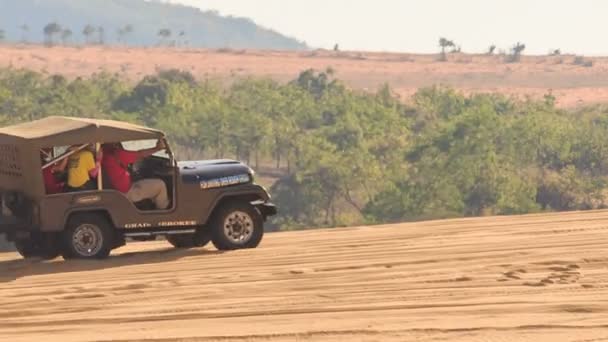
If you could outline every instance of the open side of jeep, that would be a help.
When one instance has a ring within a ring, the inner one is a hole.
[[[0,233],[6,234],[9,241],[14,241],[18,251],[25,257],[39,257],[51,259],[61,255],[65,258],[106,258],[112,250],[125,244],[127,239],[150,240],[162,235],[177,248],[201,247],[211,241],[219,250],[228,250],[257,247],[264,234],[264,223],[268,217],[276,214],[276,207],[270,202],[270,196],[262,186],[255,184],[253,170],[240,162],[231,160],[217,160],[177,162],[169,148],[164,155],[154,155],[133,165],[131,174],[135,181],[140,178],[160,178],[166,184],[171,204],[168,209],[156,210],[146,201],[134,204],[122,193],[103,185],[103,174],[98,175],[97,190],[51,194],[46,193],[42,170],[68,157],[89,143],[98,147],[104,143],[148,142],[166,139],[162,132],[144,127],[116,121],[58,117],[49,117],[41,120],[0,129],[0,191],[2,195],[2,212],[5,224],[0,225]],[[50,161],[41,158],[41,150],[50,148],[58,152],[50,156]],[[70,152],[61,153],[61,147],[82,146]]]

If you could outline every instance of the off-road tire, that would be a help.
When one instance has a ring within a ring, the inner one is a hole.
[[[22,257],[26,259],[36,257],[38,253],[38,247],[35,243],[35,242],[30,239],[23,239],[19,240],[16,240],[14,243],[17,251]]]
[[[57,236],[53,234],[33,233],[30,238],[17,240],[15,242],[15,246],[18,253],[24,258],[41,258],[45,260],[51,260],[57,258],[61,253],[61,243]]]
[[[206,246],[211,240],[210,234],[205,230],[199,230],[195,233],[191,234],[183,234],[167,235],[167,241],[176,248],[185,249],[194,248],[198,248]]]
[[[103,259],[108,257],[111,251],[116,244],[115,237],[115,230],[105,216],[95,213],[83,213],[71,217],[67,225],[67,228],[63,236],[63,243],[62,254],[65,259]]]
[[[249,203],[241,201],[227,202],[215,212],[211,220],[209,228],[210,228],[212,243],[217,249],[221,251],[252,248],[256,248],[262,240],[264,234],[263,219],[261,214],[254,206]],[[240,227],[234,226],[235,222]],[[243,238],[244,234],[248,236]],[[231,231],[233,235],[229,235]]]

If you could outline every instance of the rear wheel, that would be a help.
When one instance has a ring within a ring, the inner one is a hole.
[[[68,223],[68,227],[64,234],[64,241],[63,256],[67,259],[73,258],[84,259],[102,259],[108,257],[115,243],[114,238],[114,229],[104,216],[94,213],[89,213],[85,214],[80,214],[72,217]]]
[[[183,234],[167,235],[167,241],[176,248],[181,248],[185,249],[190,248],[197,248],[206,246],[210,242],[211,238],[209,234],[206,230],[199,229],[196,233],[192,234]]]
[[[250,248],[254,248],[258,246],[264,236],[263,218],[257,209],[249,203],[245,202],[232,202],[224,205],[215,213],[210,226],[212,241],[215,247],[219,250],[230,250]]]
[[[20,239],[15,241],[15,247],[20,255],[25,258],[41,258],[47,260],[51,260],[56,258],[60,255],[61,247],[57,234],[45,233],[32,233],[30,237],[26,239]]]
[[[31,258],[36,256],[37,252],[37,247],[31,239],[21,239],[23,240],[19,240],[15,241],[15,247],[18,253],[24,258]]]

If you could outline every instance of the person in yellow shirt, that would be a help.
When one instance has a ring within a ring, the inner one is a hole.
[[[98,189],[95,181],[93,180],[97,178],[100,168],[101,150],[96,158],[90,147],[89,149],[84,149],[69,157],[67,168],[68,172],[67,191],[69,192],[93,190]]]

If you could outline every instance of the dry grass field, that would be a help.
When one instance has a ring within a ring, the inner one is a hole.
[[[475,92],[498,92],[519,97],[531,96],[538,99],[550,91],[557,97],[559,106],[569,107],[608,102],[608,57],[578,58],[573,55],[524,57],[520,63],[505,63],[503,56],[494,55],[448,54],[448,62],[437,62],[437,55],[425,55],[386,53],[317,51],[296,52],[241,50],[216,50],[149,48],[145,49],[110,47],[62,47],[46,48],[42,46],[28,45],[14,46],[0,45],[0,67],[27,68],[52,74],[59,73],[70,77],[85,76],[104,71],[115,72],[134,80],[163,69],[176,68],[189,71],[198,77],[206,77],[228,80],[248,75],[265,76],[284,82],[295,78],[302,71],[308,68],[322,70],[331,67],[336,71],[338,77],[354,88],[370,91],[374,91],[385,82],[390,84],[406,101],[418,88],[438,84],[450,85],[466,93]]]
[[[449,341],[608,341],[608,211],[596,211],[513,217],[496,217],[268,234],[260,247],[254,250],[219,253],[211,247],[186,251],[174,250],[162,242],[132,244],[117,250],[109,260],[96,262],[20,260],[15,254],[0,254],[0,341],[32,341],[140,341],[159,342],[188,341]]]

